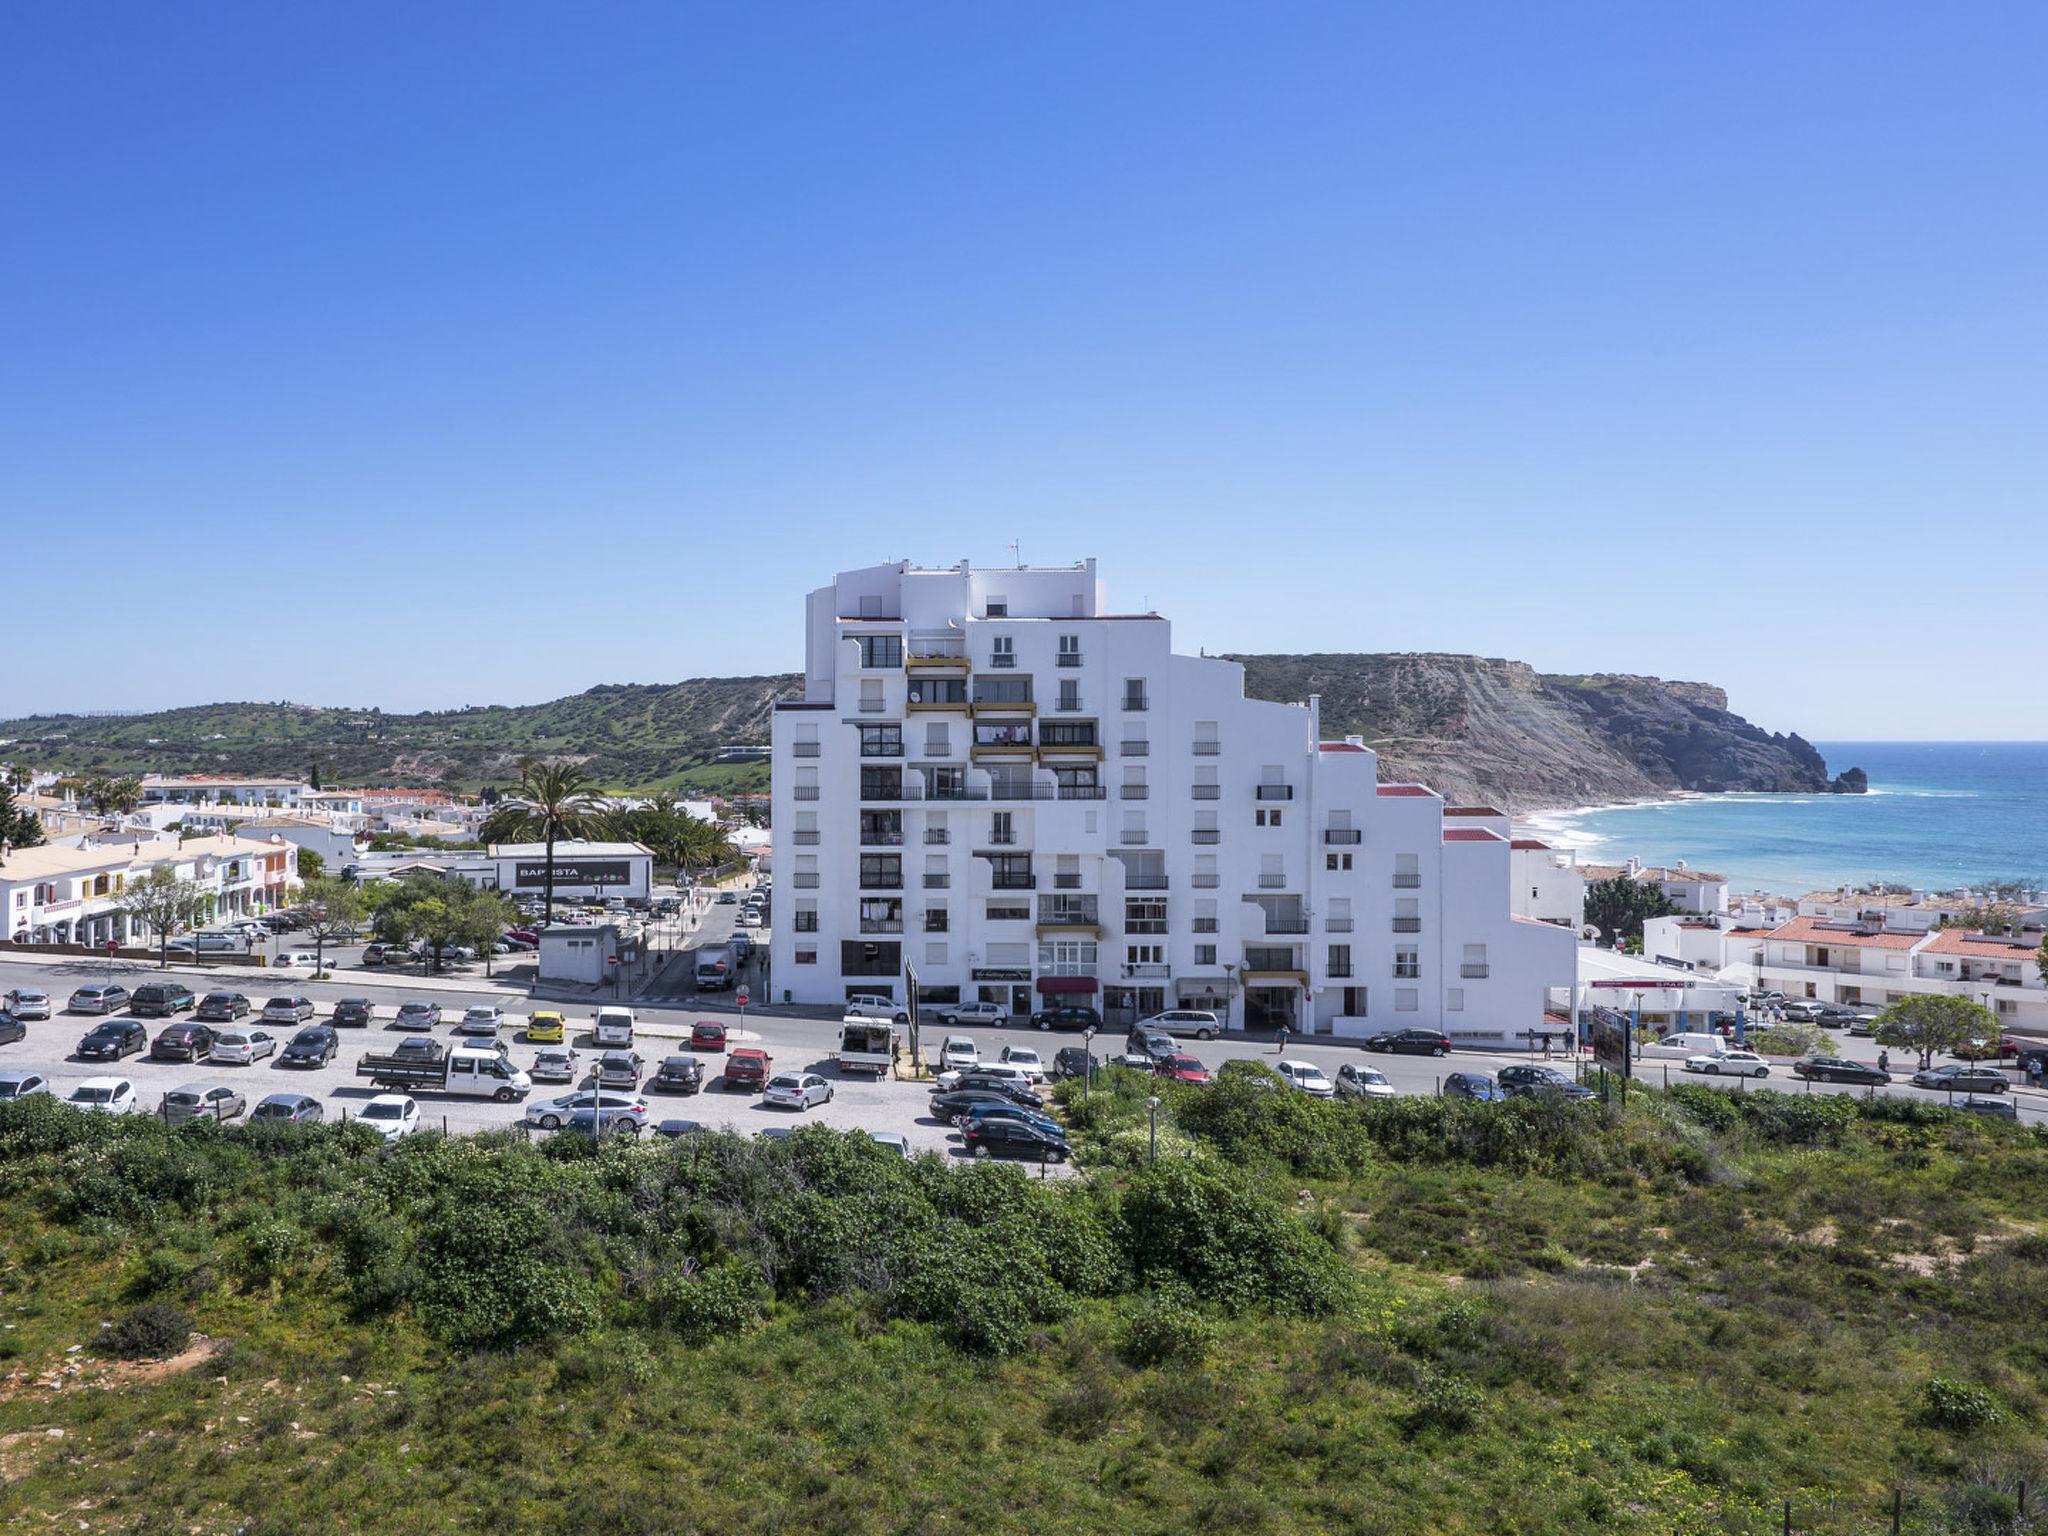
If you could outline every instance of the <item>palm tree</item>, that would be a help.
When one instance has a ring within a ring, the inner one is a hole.
[[[485,844],[535,839],[545,844],[545,922],[552,921],[556,840],[581,838],[603,828],[608,815],[592,780],[577,765],[527,757],[519,761],[520,776],[506,798],[482,825],[481,836]]]

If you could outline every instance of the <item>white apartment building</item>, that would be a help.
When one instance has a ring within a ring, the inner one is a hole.
[[[918,568],[903,562],[846,572],[808,596],[804,698],[777,706],[772,732],[778,918],[770,940],[772,992],[799,1003],[833,1003],[856,991],[905,997],[907,964],[927,1001],[992,1000],[1019,1014],[1059,1001],[1095,1004],[1113,1025],[1175,1006],[1211,1007],[1232,1026],[1355,1035],[1414,1025],[1473,1040],[1521,1045],[1544,1026],[1546,1004],[1566,1008],[1574,976],[1574,934],[1512,914],[1506,820],[1446,818],[1443,799],[1420,785],[1378,783],[1376,754],[1358,741],[1321,741],[1318,705],[1247,700],[1238,664],[1172,653],[1166,618],[1107,612],[1093,561],[1057,568]]]
[[[1962,996],[1993,1010],[2003,1028],[2048,1036],[2048,990],[2036,963],[2045,934],[2039,923],[2008,933],[1991,934],[1964,928],[1904,927],[1881,921],[1800,916],[1763,936],[1760,976],[1763,985],[1796,997],[1881,1008],[1916,992]]]

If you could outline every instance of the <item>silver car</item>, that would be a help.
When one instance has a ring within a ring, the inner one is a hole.
[[[643,1064],[642,1059],[638,1054],[629,1052],[608,1052],[599,1058],[595,1068],[597,1084],[600,1088],[615,1089],[633,1089],[639,1085]]]
[[[267,1001],[261,1013],[262,1020],[267,1023],[286,1024],[296,1024],[308,1021],[314,1016],[314,1006],[309,999],[295,995],[275,996]]]
[[[234,1029],[221,1031],[216,1037],[209,1058],[213,1063],[250,1065],[257,1059],[273,1056],[278,1048],[278,1039],[269,1032],[261,1029]]]
[[[524,1122],[542,1129],[555,1130],[568,1123],[572,1115],[579,1110],[587,1114],[592,1106],[593,1093],[587,1091],[569,1094],[527,1105]],[[646,1102],[639,1095],[603,1091],[595,1096],[599,1106],[608,1116],[614,1113],[636,1119],[636,1123],[644,1126],[648,1114]]]
[[[50,996],[45,990],[34,988],[15,988],[0,997],[0,1009],[12,1014],[23,1021],[48,1020],[52,1017],[52,1006]]]
[[[785,1073],[774,1075],[764,1087],[762,1100],[765,1104],[790,1107],[803,1111],[817,1104],[829,1102],[833,1096],[832,1085],[823,1077],[810,1073]]]
[[[203,1118],[223,1121],[241,1116],[247,1109],[246,1097],[239,1091],[224,1084],[194,1083],[175,1088],[163,1096],[159,1112],[165,1121],[173,1124],[192,1119]]]
[[[496,1037],[504,1023],[504,1009],[497,1004],[473,1006],[467,1008],[462,1018],[455,1027],[455,1033],[466,1036]]]
[[[30,1071],[8,1071],[0,1074],[0,1103],[35,1095],[49,1095],[53,1092],[48,1081],[41,1073]]]

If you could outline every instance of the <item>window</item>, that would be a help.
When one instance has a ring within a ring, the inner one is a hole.
[[[1007,617],[1009,613],[1007,597],[991,595],[985,601],[985,617],[992,618],[1000,618]]]
[[[884,855],[864,854],[860,856],[859,873],[859,883],[864,888],[899,889],[902,883],[900,854]]]
[[[1484,943],[1468,944],[1463,946],[1460,974],[1463,979],[1484,979],[1490,974],[1487,956],[1487,947]]]
[[[1420,887],[1419,855],[1412,853],[1400,853],[1396,855],[1393,877],[1393,886],[1398,889],[1411,889]]]
[[[1419,902],[1414,898],[1398,898],[1395,904],[1396,910],[1392,923],[1393,931],[1397,933],[1419,933],[1421,929],[1421,919],[1419,913]]]
[[[1327,974],[1332,978],[1338,979],[1349,978],[1352,974],[1351,949],[1349,945],[1332,944],[1328,947],[1327,966]]]
[[[968,702],[967,683],[961,679],[948,679],[913,676],[906,685],[906,699],[911,704],[962,706]]]
[[[898,668],[903,664],[901,637],[896,635],[866,635],[858,637],[860,652],[860,666],[865,669]]]
[[[1330,932],[1350,932],[1353,928],[1351,909],[1351,902],[1349,898],[1332,898],[1327,902],[1326,913],[1326,929]]]
[[[1192,884],[1199,889],[1216,889],[1219,885],[1216,856],[1207,854],[1196,856]]]
[[[1009,636],[994,636],[991,642],[991,666],[997,668],[1014,668],[1016,664],[1014,638]]]
[[[817,956],[816,948],[799,946],[794,951],[793,959],[796,964],[812,965],[816,964]]]
[[[1419,979],[1419,952],[1415,946],[1398,946],[1395,951],[1393,962],[1393,975],[1395,979]]]
[[[928,933],[943,933],[949,930],[949,910],[941,905],[927,909],[924,915],[924,931]]]
[[[1081,663],[1080,637],[1074,634],[1063,634],[1058,637],[1056,658],[1058,667],[1078,667]]]
[[[1279,808],[1267,809],[1262,808],[1255,811],[1255,817],[1256,825],[1263,827],[1278,827],[1282,825],[1282,812]]]
[[[1144,815],[1139,812],[1125,812],[1123,818],[1121,840],[1124,845],[1142,844],[1147,841],[1147,833]]]
[[[900,724],[864,725],[859,727],[861,742],[861,756],[866,757],[899,757],[903,755],[903,743]]]
[[[990,841],[993,846],[1013,845],[1016,840],[1014,828],[1014,812],[998,811],[991,814],[991,828]]]
[[[1053,975],[1094,975],[1098,957],[1098,945],[1091,941],[1075,941],[1061,940],[1044,942],[1038,944],[1038,965],[1041,972]]]
[[[926,756],[944,756],[950,753],[949,726],[944,722],[926,722],[925,752]]]
[[[864,713],[881,713],[885,708],[882,679],[877,678],[862,678],[860,682],[859,710]]]
[[[1043,746],[1096,746],[1095,722],[1089,721],[1053,722],[1048,720],[1040,726],[1039,742]]]
[[[1062,711],[1078,711],[1081,707],[1079,682],[1072,679],[1062,679],[1059,684],[1057,708]]]
[[[988,921],[1025,921],[1031,918],[1031,907],[1027,904],[992,900],[987,903],[986,910]]]
[[[901,898],[864,898],[859,903],[859,931],[863,933],[899,933],[903,931]]]
[[[1448,988],[1446,992],[1446,1011],[1461,1012],[1465,1009],[1464,992],[1463,988]]]
[[[1125,678],[1124,683],[1123,710],[1143,713],[1148,707],[1146,684],[1144,678]]]
[[[1195,721],[1193,749],[1197,755],[1218,755],[1220,751],[1220,743],[1217,733],[1217,722],[1213,721]]]
[[[1283,856],[1278,854],[1263,854],[1261,858],[1261,866],[1259,884],[1262,888],[1275,889],[1284,885],[1285,881]]]
[[[800,933],[814,933],[818,931],[818,914],[815,909],[807,910],[800,909],[794,912],[793,930]]]
[[[1327,853],[1326,858],[1326,870],[1350,872],[1353,867],[1353,856],[1349,854]]]
[[[1164,963],[1164,946],[1145,944],[1126,945],[1126,963],[1134,965],[1141,964],[1157,964]]]
[[[1204,965],[1215,965],[1217,961],[1217,946],[1213,944],[1199,944],[1194,947],[1194,963],[1199,966]]]
[[[1419,993],[1417,989],[1403,988],[1396,990],[1396,1011],[1417,1011],[1419,1004]]]
[[[947,945],[942,942],[935,942],[925,945],[926,963],[933,965],[944,965],[947,961]]]
[[[1167,904],[1164,900],[1127,898],[1124,928],[1128,935],[1166,934],[1167,930]]]

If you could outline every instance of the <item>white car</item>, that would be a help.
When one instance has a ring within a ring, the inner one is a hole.
[[[52,1016],[51,998],[47,992],[37,988],[15,988],[0,996],[0,1011],[5,1011],[22,1020],[49,1020]]]
[[[409,1096],[398,1094],[381,1094],[364,1103],[358,1121],[374,1130],[388,1142],[413,1134],[419,1129],[420,1111],[416,1101]]]
[[[1008,1010],[1002,1005],[994,1002],[974,1001],[955,1004],[937,1005],[931,1011],[944,1022],[955,1025],[976,1024],[999,1027],[1005,1024],[1009,1016]]]
[[[902,1023],[908,1023],[907,1012],[887,997],[873,994],[857,994],[848,998],[843,1010],[843,1017],[855,1017]]]
[[[736,926],[742,928],[757,928],[762,926],[762,920],[758,910],[752,907],[741,908],[736,918]]]
[[[1737,1075],[1761,1078],[1769,1076],[1769,1064],[1753,1052],[1742,1050],[1730,1050],[1717,1055],[1694,1055],[1687,1058],[1683,1065],[1683,1071],[1713,1075]]]
[[[216,1063],[248,1065],[261,1058],[273,1056],[278,1048],[277,1038],[268,1031],[259,1029],[233,1029],[222,1031],[216,1035],[208,1060]]]
[[[806,1111],[811,1105],[829,1102],[833,1095],[832,1085],[822,1077],[809,1073],[783,1073],[772,1076],[763,1089],[763,1103]]]
[[[48,1079],[40,1073],[31,1071],[0,1072],[0,1103],[26,1097],[53,1094]]]
[[[294,951],[280,954],[272,965],[272,969],[302,970],[311,973],[318,969],[320,956],[314,951]]]
[[[1000,1063],[1014,1067],[1023,1073],[1030,1084],[1034,1085],[1044,1082],[1047,1075],[1038,1051],[1034,1048],[1022,1046],[1005,1046],[1001,1052]]]
[[[1021,1087],[1031,1087],[1031,1080],[1026,1072],[1019,1066],[1004,1062],[984,1062],[973,1068],[942,1072],[935,1080],[937,1091],[947,1091],[958,1085],[959,1080],[968,1071],[983,1075],[1005,1078]]]
[[[75,1086],[65,1102],[78,1109],[96,1113],[125,1114],[138,1110],[137,1096],[131,1083],[125,1079],[110,1077],[87,1078]]]
[[[478,1005],[467,1008],[461,1020],[455,1027],[454,1033],[460,1035],[496,1037],[504,1022],[504,1009],[496,1003],[487,1005]]]
[[[947,1036],[941,1046],[939,1060],[941,1070],[967,1070],[979,1065],[980,1060],[978,1047],[972,1039],[964,1036]]]
[[[1312,1063],[1298,1060],[1282,1060],[1275,1068],[1282,1080],[1292,1087],[1316,1097],[1325,1098],[1334,1097],[1334,1085],[1321,1069]]]

